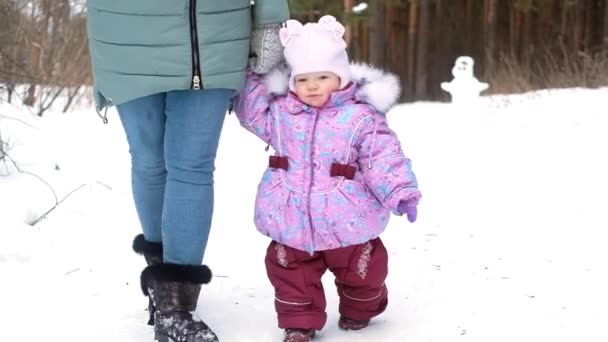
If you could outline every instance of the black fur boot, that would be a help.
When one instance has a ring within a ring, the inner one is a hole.
[[[142,272],[141,279],[142,290],[152,301],[156,309],[154,321],[155,340],[161,342],[218,342],[217,336],[203,321],[195,320],[192,316],[191,311],[195,311],[202,284],[208,283],[212,277],[210,269],[206,266],[190,266],[164,263],[159,265],[149,266]]]
[[[163,264],[163,248],[161,243],[147,241],[143,234],[138,234],[135,238],[133,242],[133,250],[137,253],[144,256],[148,266]],[[151,299],[149,299],[148,307],[149,315],[148,325],[154,325],[154,316],[155,308],[153,303]]]
[[[163,247],[161,243],[156,242],[152,242],[145,240],[144,234],[140,234],[135,237],[133,244],[133,250],[138,254],[143,255],[148,265],[157,265],[163,263]]]

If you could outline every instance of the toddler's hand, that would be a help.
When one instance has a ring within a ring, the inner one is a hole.
[[[417,208],[416,203],[411,203],[407,201],[401,201],[398,206],[398,212],[402,214],[406,214],[407,216],[408,221],[412,223],[416,221],[417,217]]]

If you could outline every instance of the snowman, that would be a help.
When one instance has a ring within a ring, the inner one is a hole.
[[[473,73],[474,62],[473,58],[466,56],[459,56],[456,60],[452,70],[453,80],[450,82],[441,82],[441,88],[451,94],[452,103],[459,104],[473,104],[479,96],[480,93],[488,88],[488,83],[479,82]]]

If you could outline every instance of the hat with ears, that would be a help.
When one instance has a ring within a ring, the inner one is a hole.
[[[287,20],[286,27],[280,28],[280,39],[284,49],[284,56],[291,69],[289,84],[290,90],[295,90],[294,76],[305,73],[330,71],[340,77],[340,90],[351,82],[351,76],[348,57],[346,50],[346,43],[343,37],[346,28],[332,16],[326,15],[321,17],[318,23],[307,23],[303,26],[298,20]]]

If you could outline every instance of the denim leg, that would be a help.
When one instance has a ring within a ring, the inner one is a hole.
[[[211,89],[209,90],[192,90],[174,91],[167,93],[165,115],[166,113],[165,152],[167,175],[163,213],[162,230],[165,262],[193,265],[200,265],[203,259],[211,225],[214,199],[213,182],[214,163],[225,116],[233,91],[226,89]]]
[[[165,104],[165,94],[156,94],[150,96],[142,97],[117,106],[118,111],[129,145],[131,157],[131,174],[132,190],[136,209],[146,240],[153,242],[161,242],[161,224],[163,203],[165,194],[166,171],[164,158]]]

